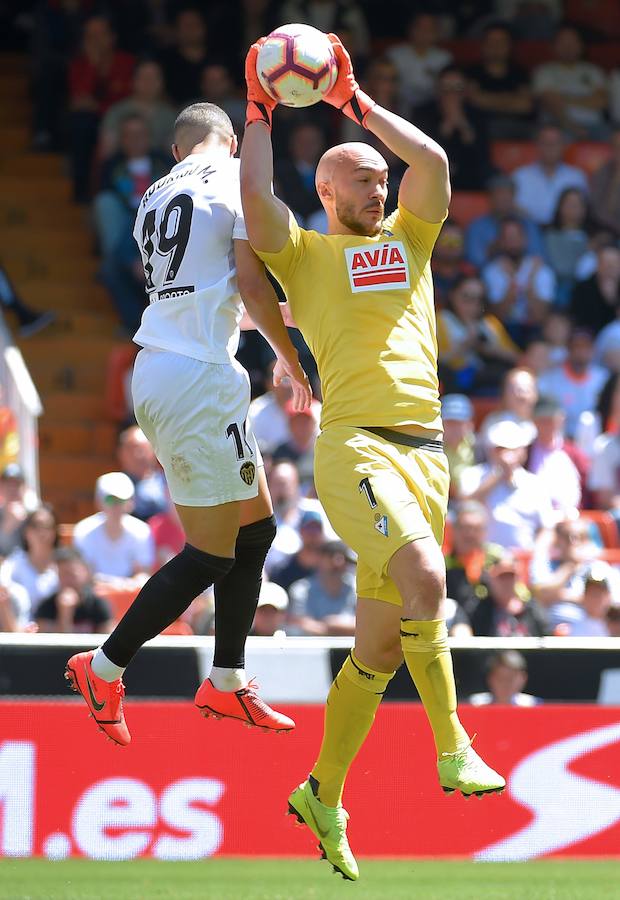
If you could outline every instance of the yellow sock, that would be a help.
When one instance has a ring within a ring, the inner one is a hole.
[[[417,689],[426,712],[433,732],[438,758],[443,753],[452,753],[468,744],[469,738],[458,718],[456,692],[451,655],[447,642],[447,629],[444,620],[420,621],[401,619],[401,643],[408,669]]]
[[[335,807],[340,804],[345,780],[350,767],[372,726],[377,709],[389,682],[394,674],[375,671],[359,662],[353,652],[346,660],[331,686],[326,703],[323,741],[318,759],[311,774],[319,783],[319,800],[326,805]]]

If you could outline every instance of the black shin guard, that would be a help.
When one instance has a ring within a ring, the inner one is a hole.
[[[251,628],[257,604],[262,578],[262,572],[266,556],[276,534],[275,517],[270,517],[240,528],[236,542],[235,563],[228,573],[215,584],[215,643],[214,666],[226,668],[243,668],[246,638]]]
[[[126,613],[102,647],[107,658],[116,665],[126,667],[140,647],[148,640],[156,636],[180,616],[200,593],[231,570],[234,564],[234,559],[219,557],[202,551],[187,543],[181,552],[161,568],[147,581]]]

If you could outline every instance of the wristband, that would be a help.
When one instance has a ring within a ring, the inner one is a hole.
[[[358,88],[349,100],[340,108],[343,113],[362,127],[366,128],[365,122],[365,118],[376,103],[370,96]]]
[[[265,123],[271,131],[272,123],[272,108],[266,104],[253,100],[247,102],[246,113],[246,125],[259,121]]]

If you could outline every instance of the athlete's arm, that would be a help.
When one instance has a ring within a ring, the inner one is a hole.
[[[278,300],[275,292],[267,277],[263,263],[258,259],[247,241],[235,238],[234,245],[238,288],[248,315],[276,353],[277,361],[274,371],[274,383],[276,384],[287,375],[291,380],[295,409],[300,410],[310,406],[312,401],[312,394],[307,376],[299,362],[298,353],[291,341],[282,317]]]
[[[402,180],[399,192],[399,201],[409,211],[424,221],[439,222],[444,218],[450,199],[449,167],[445,151],[434,141],[414,125],[395,114],[377,105],[373,99],[360,89],[354,75],[349,55],[336,35],[329,34],[337,60],[339,74],[334,86],[324,99],[328,103],[339,109],[347,116],[379,137],[389,149],[409,166]]]
[[[268,252],[279,252],[286,244],[289,234],[289,208],[273,194],[273,153],[271,139],[271,116],[276,103],[263,90],[256,73],[256,59],[260,42],[251,46],[246,58],[245,72],[248,102],[246,124],[241,154],[241,192],[245,223],[250,243],[258,250]]]
[[[399,201],[403,207],[421,219],[428,222],[440,222],[445,216],[451,197],[448,160],[443,148],[414,125],[401,117],[375,104],[366,117],[365,122],[367,129],[377,136],[392,152],[409,165],[399,187]]]

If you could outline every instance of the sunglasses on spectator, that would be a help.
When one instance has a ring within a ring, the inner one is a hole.
[[[39,520],[39,521],[34,520],[29,523],[28,527],[33,529],[40,530],[48,530],[55,531],[56,527],[54,524]]]
[[[106,495],[103,499],[104,504],[110,506],[123,504],[127,501],[123,499],[112,495]]]

